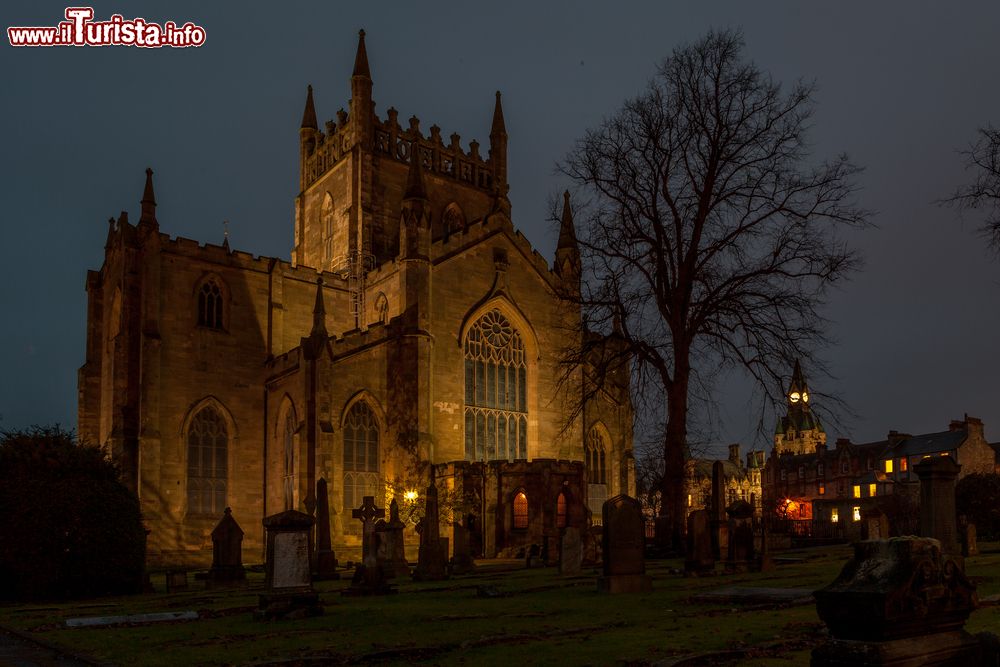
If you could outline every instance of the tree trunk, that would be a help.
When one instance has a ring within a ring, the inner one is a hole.
[[[684,495],[685,465],[687,454],[687,442],[688,385],[690,370],[686,357],[676,365],[673,380],[667,387],[667,422],[663,446],[664,464],[664,474],[661,484],[661,513],[665,517],[663,521],[666,534],[661,537],[661,544],[675,551],[683,551],[684,524],[686,516],[686,504]]]

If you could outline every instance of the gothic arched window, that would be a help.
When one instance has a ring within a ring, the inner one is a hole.
[[[216,409],[207,405],[196,414],[189,425],[187,438],[188,468],[187,494],[188,498],[188,513],[199,514],[221,515],[226,507],[226,494],[228,459],[228,435],[225,421]]]
[[[379,428],[377,420],[370,406],[364,401],[358,401],[352,405],[344,421],[344,453],[343,457],[344,469],[344,514],[349,517],[350,511],[361,506],[364,495],[379,497]],[[345,518],[344,526],[346,534],[361,535],[361,522]]]
[[[457,203],[451,203],[445,209],[442,215],[443,228],[446,235],[456,233],[465,229],[465,216],[461,209]]]
[[[590,430],[585,447],[585,461],[588,485],[588,504],[594,525],[602,523],[602,507],[608,496],[607,485],[607,446],[602,429],[595,427]]]
[[[286,413],[283,437],[283,452],[284,456],[283,477],[283,493],[285,510],[295,509],[295,504],[294,492],[295,488],[295,454],[294,435],[296,428],[296,423],[293,411],[289,408]]]
[[[214,329],[223,329],[223,295],[219,285],[215,279],[209,279],[204,282],[198,291],[198,325]]]
[[[524,492],[520,491],[515,496],[513,502],[513,529],[528,529],[528,501]]]
[[[467,460],[477,461],[527,459],[526,354],[522,338],[500,311],[495,309],[484,314],[470,327],[465,344],[465,451]]]
[[[375,307],[377,322],[385,325],[388,321],[388,300],[384,293],[380,292],[376,298],[375,303]]]
[[[331,196],[328,192],[324,199],[321,216],[323,245],[323,261],[325,266],[329,266],[332,262],[334,258],[333,254],[334,236],[334,204]]]

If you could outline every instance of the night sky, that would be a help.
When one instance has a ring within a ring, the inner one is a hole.
[[[224,220],[229,220],[232,248],[288,259],[292,243],[293,199],[297,189],[298,132],[307,84],[313,84],[320,125],[347,104],[358,29],[365,28],[378,114],[396,106],[401,122],[416,114],[425,132],[432,124],[487,145],[495,89],[501,89],[510,141],[509,166],[513,220],[547,259],[554,253],[556,231],[547,220],[547,198],[567,185],[553,170],[577,138],[641,89],[673,47],[701,38],[710,28],[742,27],[748,57],[777,80],[816,79],[819,87],[811,136],[817,160],[844,152],[865,168],[858,203],[877,212],[876,227],[850,236],[866,257],[865,269],[833,294],[827,309],[834,345],[822,352],[836,379],[812,378],[813,391],[840,395],[857,414],[827,433],[859,442],[882,439],[890,428],[915,433],[939,431],[964,413],[983,418],[988,440],[1000,440],[1000,352],[1000,265],[976,234],[977,219],[934,204],[967,178],[958,150],[974,140],[977,127],[1000,122],[1000,3],[864,2],[812,3],[621,3],[537,2],[526,3],[169,3],[104,3],[94,6],[98,20],[116,13],[160,23],[193,21],[207,29],[206,45],[195,49],[80,48],[12,49],[4,36],[0,54],[3,143],[0,179],[4,207],[0,286],[3,325],[0,331],[0,430],[57,422],[76,426],[76,371],[85,359],[86,270],[101,268],[108,218],[125,208],[137,223],[145,167],[153,167],[161,232],[221,244]],[[735,378],[719,387],[720,420],[708,440],[763,446],[770,438],[757,432],[750,386]],[[20,2],[0,7],[3,27],[56,25],[66,4]]]

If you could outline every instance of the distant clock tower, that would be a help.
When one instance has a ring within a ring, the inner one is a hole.
[[[796,361],[789,388],[786,394],[787,404],[787,415],[778,420],[774,438],[774,454],[780,454],[786,452],[793,454],[815,453],[816,445],[826,445],[826,434],[817,416],[811,412],[811,398],[807,384],[801,371],[800,364]]]

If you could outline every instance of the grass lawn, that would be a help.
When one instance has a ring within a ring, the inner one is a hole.
[[[201,591],[201,582],[191,580],[191,592],[99,599],[63,604],[0,606],[0,624],[104,663],[127,665],[213,665],[299,661],[303,664],[579,665],[648,664],[694,653],[753,648],[730,664],[766,666],[807,665],[812,646],[822,639],[824,630],[813,605],[743,607],[727,603],[694,603],[691,596],[731,585],[815,589],[832,581],[850,554],[848,545],[780,553],[803,560],[779,566],[773,572],[689,578],[671,572],[681,567],[680,560],[652,561],[647,564],[654,581],[653,593],[610,596],[597,594],[594,573],[562,578],[554,568],[502,571],[487,567],[477,573],[431,584],[397,580],[399,595],[369,598],[340,597],[348,581],[317,583],[326,614],[317,618],[256,623],[251,616],[263,587],[262,575],[250,574],[250,587],[231,591]],[[65,628],[65,618],[183,610],[199,610],[200,620],[102,628]],[[984,543],[982,555],[967,559],[967,574],[978,583],[980,597],[1000,594],[1000,545]],[[1000,628],[1000,607],[988,606],[975,611],[966,627],[972,633]],[[498,598],[477,598],[477,586],[491,585],[508,595]],[[721,655],[712,664],[727,664]],[[163,590],[162,576],[153,583]]]

